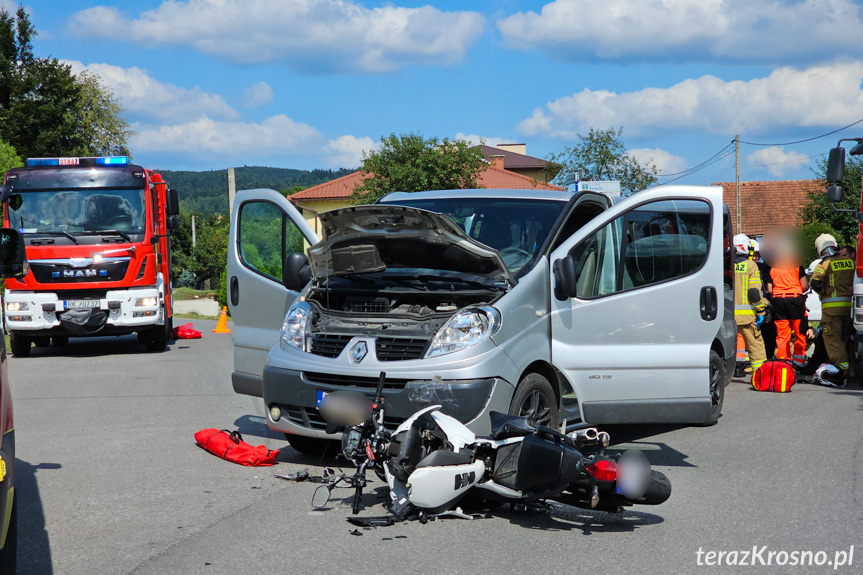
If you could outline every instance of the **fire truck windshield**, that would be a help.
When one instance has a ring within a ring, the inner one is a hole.
[[[24,191],[9,198],[8,209],[10,227],[19,229],[22,234],[58,233],[81,235],[110,230],[126,234],[140,234],[145,232],[145,189],[112,189],[98,188],[94,189],[82,189],[35,191]]]

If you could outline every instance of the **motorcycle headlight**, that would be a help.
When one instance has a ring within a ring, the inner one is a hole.
[[[309,321],[311,317],[310,308],[309,304],[303,301],[295,301],[286,315],[281,331],[281,341],[288,345],[305,352],[305,342]]]
[[[427,358],[434,357],[462,350],[480,343],[493,335],[499,328],[501,324],[500,312],[492,306],[481,306],[483,307],[467,308],[461,310],[451,317],[447,322],[436,334],[426,354]]]

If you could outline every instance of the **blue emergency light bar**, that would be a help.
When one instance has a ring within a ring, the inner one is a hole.
[[[27,158],[24,164],[28,167],[53,166],[100,166],[127,165],[131,162],[127,156],[109,156],[105,157],[66,157],[44,158]]]

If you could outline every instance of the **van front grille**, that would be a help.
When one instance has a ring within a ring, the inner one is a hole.
[[[377,337],[376,342],[376,353],[379,361],[393,361],[419,359],[423,357],[430,340],[426,338]]]

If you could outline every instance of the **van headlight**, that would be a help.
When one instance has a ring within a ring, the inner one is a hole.
[[[305,342],[309,321],[311,317],[311,312],[309,304],[304,301],[295,301],[287,313],[281,329],[281,341],[288,345],[305,352]]]
[[[480,343],[489,338],[497,332],[501,324],[500,312],[492,306],[482,306],[463,309],[453,315],[434,337],[425,357],[429,358],[451,353],[462,350]]]

